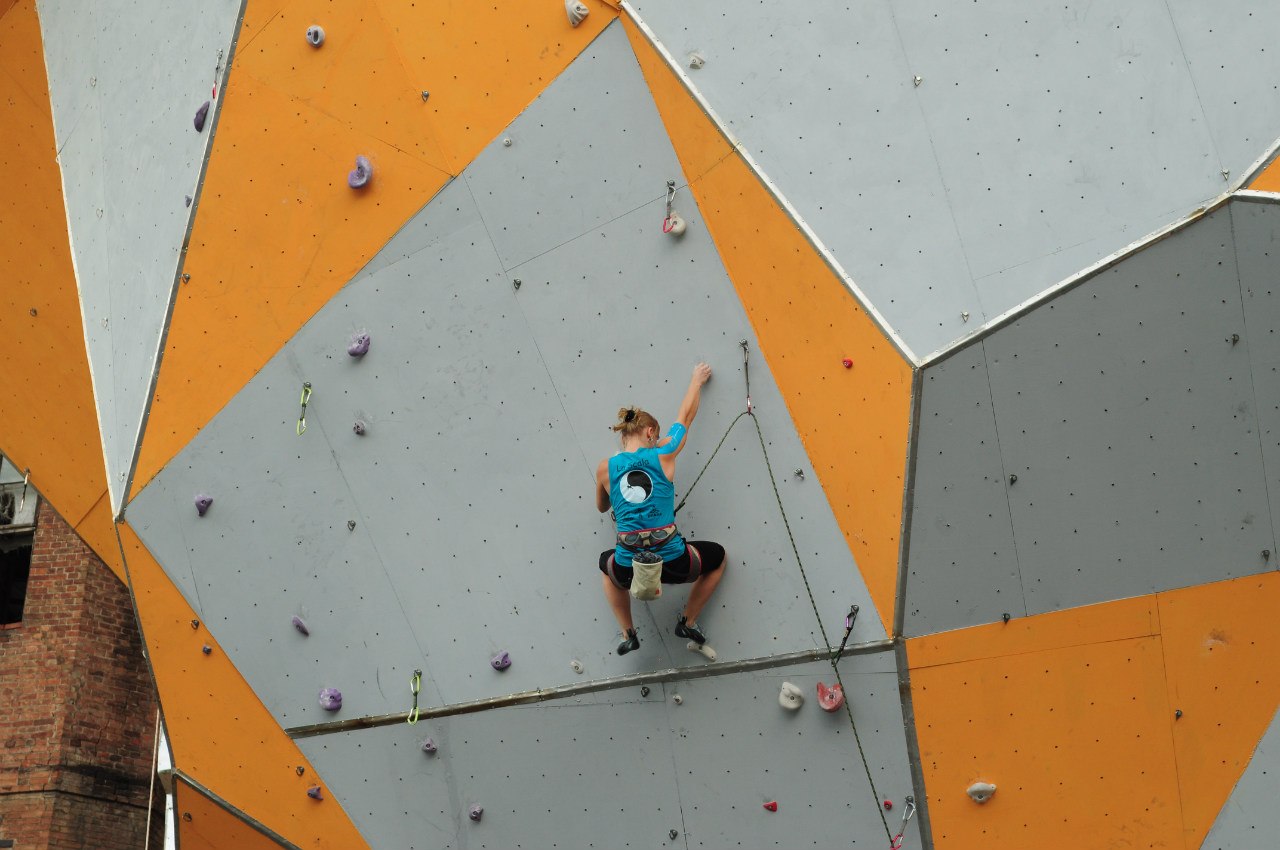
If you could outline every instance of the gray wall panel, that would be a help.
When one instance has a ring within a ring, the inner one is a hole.
[[[1229,215],[1221,210],[994,334],[986,343],[1005,468],[1020,477],[1009,493],[1029,614],[1238,576],[1264,568],[1261,551],[1271,546],[1272,531],[1261,458]]]
[[[1280,205],[1273,203],[1252,203],[1235,201],[1229,205],[1239,272],[1248,350],[1268,492],[1280,493],[1280,288],[1276,287],[1277,270],[1280,266]],[[1271,497],[1272,534],[1280,523],[1280,498]],[[1270,548],[1273,553],[1277,551],[1274,536]]]
[[[704,67],[688,72],[692,81],[909,346],[922,356],[1174,220],[1226,189],[1222,168],[1237,174],[1266,150],[1280,131],[1274,108],[1280,57],[1262,49],[1280,23],[1280,8],[1232,1],[1226,8],[1148,0],[1112,7],[1007,0],[950,6],[902,0],[857,4],[820,0],[798,9],[782,4],[746,4],[727,15],[719,6],[662,0],[635,0],[637,11],[680,63],[695,49],[707,59]]]
[[[945,579],[951,562],[970,562],[975,587],[989,596],[1008,578],[996,553],[1007,547],[1007,535],[995,524],[996,485],[1007,495],[1027,615],[1225,579],[1271,568],[1263,550],[1274,551],[1273,515],[1263,463],[1265,445],[1271,470],[1280,414],[1270,400],[1280,389],[1273,367],[1280,367],[1268,286],[1277,268],[1269,250],[1275,233],[1271,210],[1235,202],[1058,297],[926,372],[908,588],[908,624],[926,599],[934,606],[958,598]],[[995,620],[1000,612],[956,609],[946,618],[919,618],[912,634]],[[971,536],[950,532],[951,546],[936,536],[945,509],[971,512],[963,524]],[[966,366],[980,370],[984,355],[996,422],[977,421],[987,388]],[[935,403],[955,412],[974,405],[970,419],[933,427]],[[990,477],[1000,471],[985,444],[997,432],[1003,483]],[[975,471],[953,478],[950,465],[958,459]],[[1258,285],[1245,284],[1246,310],[1242,310],[1240,276]]]
[[[614,22],[526,111],[526,116],[536,113],[539,120],[518,120],[481,152],[464,174],[488,226],[495,248],[508,269],[571,239],[581,236],[653,199],[665,196],[668,179],[683,184],[680,167],[622,26]],[[601,116],[608,114],[611,122],[606,130],[600,126]],[[521,204],[510,203],[513,191],[523,199]]]
[[[707,58],[704,67],[688,73],[694,83],[780,191],[788,199],[907,344],[921,356],[969,329],[960,316],[967,310],[978,320],[980,309],[950,206],[945,176],[939,172],[928,127],[912,85],[914,70],[903,53],[893,4],[887,0],[855,4],[821,0],[798,7],[780,3],[737,4],[730,15],[720,5],[669,0],[636,0],[632,5],[681,64],[695,50]]]
[[[637,689],[612,691],[587,699],[510,708],[357,732],[303,739],[298,742],[330,794],[338,799],[374,847],[790,847],[888,843],[845,713],[826,714],[817,707],[813,688],[818,679],[831,682],[830,665],[822,664],[656,686],[646,698]],[[895,803],[889,822],[896,832],[904,799],[911,791],[893,663],[865,657],[846,661],[842,668],[877,788]],[[780,708],[776,698],[783,680],[804,687],[809,701],[794,715]],[[468,822],[465,810],[475,802],[486,809],[481,823]],[[417,745],[430,735],[440,750],[426,757]],[[913,821],[904,846],[920,846]],[[776,814],[762,809],[763,802],[778,801]]]
[[[1280,834],[1280,808],[1275,805],[1280,792],[1280,723],[1275,717],[1253,753],[1247,768],[1224,805],[1201,846],[1201,850],[1255,850],[1275,845],[1275,835]]]
[[[608,429],[619,405],[644,402],[666,422],[673,416],[695,361],[707,357],[717,368],[681,462],[678,483],[689,483],[745,403],[739,338],[751,340],[753,391],[787,509],[830,635],[838,641],[844,614],[854,601],[865,610],[852,639],[871,640],[884,633],[817,479],[792,476],[809,465],[777,388],[756,352],[749,325],[691,199],[680,199],[691,230],[679,241],[661,234],[662,202],[646,193],[627,202],[635,210],[563,245],[555,234],[536,259],[506,270],[470,187],[486,183],[485,160],[447,187],[390,242],[385,253],[326,305],[128,507],[131,522],[213,629],[247,677],[286,726],[314,721],[315,683],[283,678],[300,653],[337,687],[364,690],[340,716],[405,710],[407,673],[420,664],[429,678],[428,703],[457,702],[593,678],[707,662],[670,634],[687,593],[680,587],[636,611],[643,648],[623,658],[614,653],[616,626],[601,593],[597,554],[612,543],[612,524],[593,504],[594,468],[616,445]],[[680,517],[686,534],[722,541],[731,553],[728,577],[702,619],[723,661],[821,646],[812,605],[790,548],[751,421],[742,420]],[[529,179],[509,186],[504,203],[517,210],[536,210],[557,176],[540,171],[533,148],[502,149]],[[616,158],[579,175],[599,184],[635,169],[604,129],[597,138]],[[611,112],[637,110],[624,100],[603,100],[595,118],[620,136],[634,132]],[[302,381],[313,384],[306,434],[294,435]],[[371,351],[358,361],[346,356],[346,341],[361,329],[371,333]],[[312,638],[299,644],[287,627],[299,607],[309,611]],[[538,101],[512,126],[554,125]],[[206,518],[197,518],[191,499],[202,489],[217,499]],[[511,652],[515,664],[499,675],[487,663],[501,649]],[[606,38],[590,49],[631,54],[626,39]],[[668,143],[650,141],[644,155],[675,162]],[[284,655],[262,655],[261,646],[288,638]],[[355,622],[378,625],[374,635],[350,637]],[[553,84],[575,90],[584,77],[572,74]],[[350,430],[357,417],[368,423],[363,438]],[[637,79],[639,68],[609,59]],[[569,668],[575,657],[586,666],[581,676]],[[265,565],[246,580],[243,565]]]
[[[924,372],[906,591],[904,632],[911,637],[1000,619],[1005,612],[1015,616],[1026,614],[994,415],[984,347],[978,343]]]
[[[1190,0],[1169,0],[1168,4],[1190,74],[1194,80],[1206,122],[1215,143],[1218,160],[1234,181],[1280,137],[1280,89],[1275,85],[1274,40],[1279,12],[1273,4],[1259,4],[1246,0],[1227,0],[1209,5]]]
[[[205,4],[193,9],[173,4],[122,0],[90,4],[45,0],[38,3],[66,204],[113,505],[121,506],[123,478],[131,463],[191,209],[183,201],[194,194],[214,121],[211,113],[202,134],[192,126],[195,111],[210,95],[221,50],[224,62],[239,15],[238,3]]]

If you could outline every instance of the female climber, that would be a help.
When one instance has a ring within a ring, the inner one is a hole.
[[[677,457],[684,447],[686,434],[698,411],[702,386],[711,378],[711,368],[700,362],[695,368],[675,421],[661,440],[659,423],[652,415],[636,407],[622,408],[612,429],[621,437],[621,452],[601,461],[596,472],[596,501],[599,512],[613,510],[617,535],[616,547],[601,553],[599,561],[604,593],[623,633],[617,651],[621,656],[639,648],[640,642],[632,620],[630,593],[635,574],[633,558],[642,570],[661,559],[660,581],[664,584],[693,583],[686,605],[675,626],[675,634],[703,645],[707,638],[695,621],[724,574],[725,549],[716,542],[685,541],[676,528],[674,510],[674,476]],[[639,598],[652,598],[661,592],[660,585],[646,595]]]

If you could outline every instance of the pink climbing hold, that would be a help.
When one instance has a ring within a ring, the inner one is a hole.
[[[364,156],[356,156],[356,167],[348,175],[348,184],[351,188],[356,189],[362,188],[368,184],[372,177],[373,171],[372,165],[369,159]]]
[[[824,711],[831,712],[837,711],[844,706],[845,698],[840,685],[836,683],[829,688],[824,684],[820,682],[817,685],[818,702],[820,706]]]
[[[428,737],[421,742],[421,750],[428,755],[434,755],[437,751],[437,746],[432,738]]]
[[[776,812],[778,809],[778,803],[775,801],[770,801],[763,804],[763,808],[771,812]]]
[[[493,669],[500,671],[507,669],[511,666],[512,661],[508,651],[502,651],[493,657],[490,662]]]
[[[483,808],[478,805],[472,805],[469,809],[468,815],[470,819],[475,822],[480,822],[483,812]]]
[[[850,369],[854,366],[853,361],[849,358],[843,358],[841,362],[844,368]]]
[[[309,636],[309,630],[307,625],[303,619],[296,615],[291,618],[291,623],[295,629],[305,636]]]
[[[211,496],[204,494],[198,494],[195,498],[195,505],[197,512],[200,517],[204,516],[214,501]]]
[[[337,688],[324,688],[320,691],[318,699],[320,705],[324,710],[334,712],[339,710],[342,706],[342,694]]]
[[[312,786],[307,789],[307,796],[315,800],[323,800],[323,794],[320,786],[316,785],[317,786]]]
[[[210,101],[206,101],[200,106],[195,114],[193,123],[196,131],[202,133],[206,122],[211,103]]]
[[[347,352],[351,357],[356,358],[364,356],[368,351],[370,346],[371,340],[368,333],[362,332],[354,335],[347,348]]]

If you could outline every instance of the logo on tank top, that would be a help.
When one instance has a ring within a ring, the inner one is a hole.
[[[640,504],[646,501],[652,493],[653,487],[652,481],[647,473],[639,469],[627,471],[620,482],[620,490],[623,497],[630,504]]]

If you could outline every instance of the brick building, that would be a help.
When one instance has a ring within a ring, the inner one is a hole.
[[[163,848],[164,794],[158,783],[152,789],[151,778],[156,735],[157,704],[128,590],[52,508],[42,502],[37,509],[0,528],[0,848],[62,850],[133,850],[147,846],[148,803],[152,803],[150,848]]]

